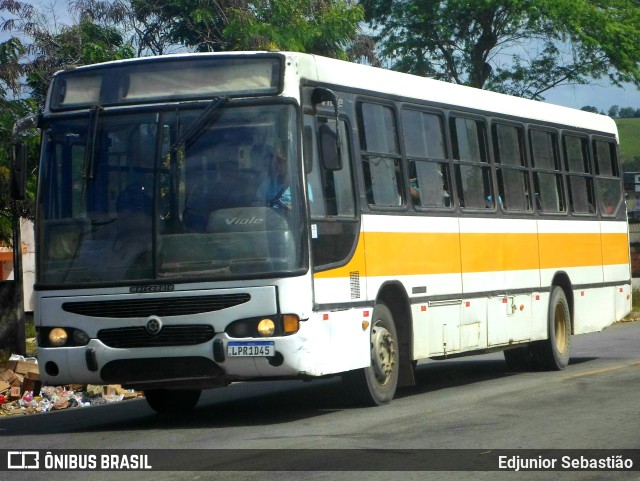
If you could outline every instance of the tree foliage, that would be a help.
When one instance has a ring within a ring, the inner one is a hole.
[[[546,91],[561,84],[586,82],[593,78],[606,78],[616,85],[629,81],[640,87],[640,3],[623,0],[363,0],[367,19],[374,30],[382,54],[394,69],[481,88],[485,88],[540,100]]]
[[[27,145],[28,151],[27,200],[16,203],[17,212],[14,212],[10,196],[10,181],[11,175],[10,170],[12,163],[12,140],[13,126],[18,119],[37,113],[37,106],[32,99],[9,99],[2,97],[0,101],[0,241],[11,244],[13,215],[34,220],[35,212],[35,192],[37,177],[37,156],[39,145],[37,134],[33,131],[24,139]]]
[[[364,18],[363,8],[349,0],[131,0],[128,9],[128,17],[143,27],[136,30],[139,46],[159,54],[168,43],[179,44],[198,52],[229,50],[291,50],[314,53],[335,57],[344,57],[347,50],[357,39],[359,24]]]
[[[70,67],[151,54],[163,54],[178,51],[260,50],[293,50],[341,58],[366,57],[374,62],[372,40],[358,30],[364,16],[363,9],[352,0],[67,0],[68,14],[63,22],[54,8],[45,4],[18,0],[0,0],[0,32],[10,32],[8,38],[0,44],[0,241],[10,237],[9,184],[13,124],[21,117],[35,113],[43,107],[51,77],[58,70]],[[35,131],[25,137],[29,148],[30,166],[28,180],[30,201],[20,203],[21,216],[32,218],[37,168],[38,139]]]
[[[130,57],[135,53],[116,28],[98,24],[87,11],[77,10],[78,21],[71,25],[49,26],[47,17],[40,14],[29,4],[12,0],[0,0],[1,30],[17,34],[0,44],[0,240],[8,241],[11,235],[12,204],[9,198],[9,185],[12,156],[13,127],[16,121],[26,116],[36,114],[43,106],[51,76],[58,70],[73,66]],[[39,145],[39,139],[36,131],[30,131],[22,139],[28,146],[27,200],[17,203],[18,216],[33,219]]]
[[[600,113],[600,112],[597,107],[591,105],[582,106],[580,110],[593,113]]]
[[[347,53],[358,32],[358,25],[363,19],[363,11],[360,6],[340,0],[254,0],[243,7],[234,7],[227,10],[229,21],[223,31],[223,37],[227,46],[234,50],[288,50],[312,53],[337,58],[347,59]]]

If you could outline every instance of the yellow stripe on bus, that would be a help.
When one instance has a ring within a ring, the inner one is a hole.
[[[314,274],[314,278],[327,278],[348,277],[350,272],[357,271],[368,276],[389,276],[487,272],[578,267],[624,264],[629,262],[627,234],[538,234],[474,233],[459,234],[455,233],[428,233],[369,232],[362,234],[353,257],[346,266]]]

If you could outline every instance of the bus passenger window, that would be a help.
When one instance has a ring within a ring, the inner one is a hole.
[[[404,109],[401,116],[405,149],[409,165],[410,196],[414,205],[421,207],[440,208],[450,207],[452,205],[450,195],[450,182],[448,162],[446,154],[442,118],[438,115],[410,109]]]
[[[596,157],[596,175],[595,184],[598,209],[603,217],[615,217],[619,210],[623,199],[619,168],[618,168],[615,144],[611,142],[599,140],[594,140],[594,150]]]
[[[557,146],[557,137],[555,133],[536,129],[531,129],[530,136],[534,174],[534,183],[535,201],[537,209],[544,213],[561,213],[565,212],[565,207],[558,151]]]
[[[503,124],[493,124],[493,135],[498,186],[502,207],[509,211],[530,211],[531,209],[528,172],[524,152],[524,141],[522,128]]]
[[[403,177],[397,135],[395,116],[393,110],[389,107],[381,105],[368,103],[360,103],[358,111],[362,155],[362,159],[367,201],[371,205],[386,207],[396,207],[404,204],[402,184]]]
[[[595,205],[593,195],[593,182],[591,174],[588,151],[588,142],[586,138],[568,135],[565,135],[564,140],[566,166],[568,173],[567,180],[571,209],[573,213],[582,214],[586,214],[595,213]]]
[[[486,137],[484,123],[478,120],[459,118],[451,118],[451,124],[453,147],[453,155],[455,163],[455,174],[460,206],[464,208],[477,209],[494,208],[495,206],[492,188],[490,168],[488,163]]]

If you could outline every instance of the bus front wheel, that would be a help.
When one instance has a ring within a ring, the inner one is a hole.
[[[161,415],[174,415],[178,416],[182,413],[192,410],[196,406],[201,394],[201,390],[178,390],[158,389],[144,390],[145,398],[150,407],[157,413]]]
[[[539,341],[535,343],[535,350],[538,361],[542,366],[550,370],[561,370],[567,367],[570,358],[571,338],[571,316],[568,302],[563,289],[557,285],[552,288],[549,304],[548,321],[548,338],[544,341]]]
[[[343,377],[348,393],[361,403],[367,405],[379,405],[388,404],[393,399],[397,386],[399,374],[399,361],[398,340],[395,325],[392,314],[388,307],[383,304],[377,304],[373,310],[370,340],[371,346],[371,366],[346,373]]]

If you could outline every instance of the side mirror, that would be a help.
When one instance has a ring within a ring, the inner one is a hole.
[[[26,146],[24,142],[13,143],[13,167],[11,171],[10,190],[11,198],[15,200],[25,200],[26,184],[26,172],[27,168],[26,157]]]
[[[326,170],[335,171],[342,169],[342,161],[340,153],[338,134],[330,127],[328,123],[325,123],[319,126],[319,133],[320,153],[323,165]]]
[[[342,162],[340,148],[340,140],[338,132],[339,124],[338,100],[335,94],[332,90],[325,88],[319,87],[314,89],[311,99],[314,106],[324,102],[329,102],[333,105],[335,117],[332,122],[335,127],[335,131],[327,124],[322,124],[319,128],[319,143],[321,159],[325,169],[334,171],[342,169]]]

